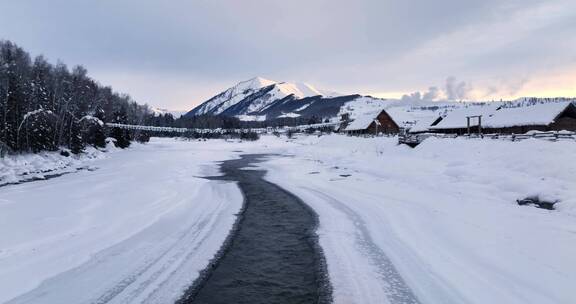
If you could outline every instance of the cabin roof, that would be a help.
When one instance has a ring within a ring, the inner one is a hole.
[[[345,127],[344,131],[364,130],[368,128],[372,122],[374,122],[379,114],[384,110],[381,109],[379,110],[368,111],[360,114],[357,114],[352,122]]]
[[[424,132],[429,130],[433,123],[442,118],[441,116],[437,115],[438,116],[434,116],[423,118],[419,120],[410,128],[410,132]]]
[[[431,124],[439,117],[439,111],[433,110],[424,109],[420,107],[404,106],[398,106],[386,109],[386,111],[389,115],[399,127],[412,129],[416,126],[422,124],[427,128]],[[429,124],[425,125],[427,121]]]
[[[471,105],[449,112],[447,116],[435,126],[430,127],[430,129],[456,129],[467,128],[467,116],[473,116],[482,115],[482,128],[497,128],[534,125],[548,125],[554,122],[555,118],[563,112],[570,104],[570,102],[550,102],[548,103],[540,103],[531,105],[511,106],[507,107],[500,103],[480,105]],[[478,119],[473,117],[470,121],[470,126],[474,127],[478,125]]]

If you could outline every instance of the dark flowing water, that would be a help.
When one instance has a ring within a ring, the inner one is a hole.
[[[224,176],[210,178],[220,180],[237,181],[245,197],[244,207],[233,231],[228,240],[217,257],[194,284],[177,303],[184,304],[219,304],[246,303],[253,304],[264,303],[268,304],[283,303],[287,304],[304,303],[329,303],[331,299],[331,292],[326,272],[325,262],[314,232],[318,223],[317,215],[298,198],[274,184],[268,182],[263,179],[265,172],[260,170],[241,170],[252,164],[260,161],[265,155],[245,155],[241,159],[224,162],[221,167]]]

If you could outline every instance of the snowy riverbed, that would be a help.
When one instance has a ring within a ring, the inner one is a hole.
[[[321,137],[305,136],[290,140],[267,136],[256,142],[195,141],[191,142],[161,139],[89,161],[97,169],[40,181],[0,188],[0,303],[166,303],[178,298],[216,252],[227,235],[241,206],[242,195],[234,184],[207,180],[198,177],[217,174],[218,161],[234,158],[243,153],[278,153],[259,166],[268,170],[267,178],[300,197],[318,213],[320,219],[319,236],[326,257],[336,303],[379,303],[394,298],[398,287],[392,279],[396,270],[421,303],[575,303],[573,288],[576,275],[576,143],[529,140],[517,143],[491,140],[428,140],[416,149],[396,145],[393,138],[356,138],[334,135]],[[555,211],[519,206],[514,201],[532,195],[551,200],[560,200]]]

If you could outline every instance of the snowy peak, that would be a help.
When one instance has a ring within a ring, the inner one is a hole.
[[[249,88],[257,89],[278,83],[275,81],[271,80],[260,77],[254,77],[254,78],[241,82],[235,86],[248,89]]]
[[[254,78],[238,83],[234,88],[245,90],[249,89],[253,90],[257,90],[266,87],[274,85],[277,92],[284,95],[283,98],[289,95],[293,95],[298,98],[302,98],[321,95],[325,95],[312,86],[308,84],[304,83],[299,83],[279,82],[267,79],[260,77],[254,77]]]
[[[297,98],[301,99],[302,98],[315,96],[319,96],[323,95],[321,92],[312,86],[304,83],[289,83],[283,82],[285,83],[280,83],[276,84],[278,91],[286,95],[284,96],[293,95]]]
[[[256,77],[241,82],[213,97],[188,113],[189,116],[202,115],[223,115],[232,116],[256,114],[268,108],[278,101],[288,99],[298,100],[310,97],[321,96],[327,96],[323,92],[308,84],[302,83],[279,82],[260,77]],[[331,93],[330,96],[335,96]]]
[[[243,94],[244,92],[249,91],[253,92],[265,87],[276,84],[278,82],[260,77],[255,77],[248,80],[243,81],[226,90],[225,92],[229,92],[233,95]]]
[[[265,87],[275,84],[277,82],[259,77],[254,77],[254,78],[241,82],[213,97],[188,113],[192,115],[200,115],[209,114],[216,115],[220,114],[228,108],[236,104],[257,91]]]

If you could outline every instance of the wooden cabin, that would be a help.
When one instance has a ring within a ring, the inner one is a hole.
[[[570,102],[551,102],[549,103],[541,103],[527,106],[505,107],[499,104],[491,104],[483,106],[475,106],[465,107],[452,111],[443,119],[434,126],[429,127],[430,132],[454,134],[480,133],[487,134],[521,134],[531,131],[558,131],[563,130],[572,131],[576,131],[576,106]]]
[[[563,130],[572,131],[576,131],[576,106],[574,103],[570,103],[554,120],[552,123],[548,126],[550,130],[558,131]]]
[[[392,134],[396,134],[399,132],[400,128],[396,122],[392,118],[385,110],[376,111],[370,112],[359,115],[341,127],[341,132],[351,135],[365,135]]]

